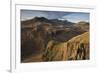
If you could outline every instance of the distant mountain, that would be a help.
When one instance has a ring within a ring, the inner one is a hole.
[[[46,23],[51,24],[53,26],[58,26],[62,25],[63,26],[68,26],[66,27],[73,25],[71,24],[75,24],[66,20],[65,21],[56,19],[48,19],[44,17],[36,17],[34,18],[29,20],[21,21],[21,25],[22,27],[26,27],[31,26],[29,27],[34,26],[38,25],[37,24],[37,23],[42,25]]]
[[[58,25],[68,26],[66,27],[71,26],[75,23],[70,22],[66,20],[63,20],[54,19],[50,20],[52,22],[52,24],[60,26]]]
[[[87,22],[81,21],[77,23],[73,26],[80,28],[80,29],[85,31],[89,31],[89,22]]]

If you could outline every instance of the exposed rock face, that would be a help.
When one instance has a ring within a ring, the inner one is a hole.
[[[67,43],[61,43],[54,41],[50,41],[47,46],[46,50],[44,51],[43,58],[44,61],[62,61],[67,60],[67,55],[66,57],[67,53]]]
[[[84,60],[89,59],[89,32],[86,32],[82,34],[73,38],[67,42],[67,52],[68,60]]]
[[[48,43],[47,48],[44,53],[43,56],[44,61],[56,61],[71,60],[82,60],[89,59],[89,34],[90,33],[86,32],[85,33],[75,37],[66,42],[60,43],[62,42],[51,41]]]

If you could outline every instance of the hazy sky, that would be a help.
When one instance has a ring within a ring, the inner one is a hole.
[[[72,22],[76,22],[83,21],[89,22],[89,13],[75,12],[65,12],[51,11],[44,11],[30,10],[21,10],[21,20],[24,20],[31,19],[35,17],[44,17],[50,19],[57,19],[64,20],[68,20]]]

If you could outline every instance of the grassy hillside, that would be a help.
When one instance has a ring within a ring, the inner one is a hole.
[[[47,61],[55,61],[70,60],[82,60],[89,59],[89,34],[90,33],[86,32],[73,38],[66,42],[60,43],[62,42],[57,42],[51,41],[48,43],[47,48],[43,56],[44,60]]]
[[[86,32],[81,35],[79,35],[71,39],[67,42],[67,49],[68,53],[67,51],[68,60],[77,60],[75,59],[80,60],[89,59],[89,32]]]
[[[54,41],[50,41],[47,46],[46,49],[43,54],[43,57],[42,57],[44,61],[60,61],[68,59],[67,58],[66,53],[67,55],[67,43],[63,43]]]

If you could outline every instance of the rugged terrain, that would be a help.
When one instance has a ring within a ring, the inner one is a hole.
[[[21,62],[35,62],[52,61],[57,61],[74,60],[85,60],[89,59],[89,23],[87,22],[82,21],[77,23],[73,23],[66,20],[64,21],[56,19],[54,19],[50,20],[43,17],[36,17],[34,18],[29,20],[23,21],[21,21]]]

